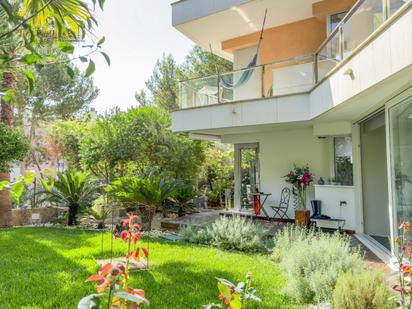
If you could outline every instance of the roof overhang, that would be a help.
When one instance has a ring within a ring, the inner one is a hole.
[[[207,50],[211,47],[213,52],[231,61],[234,55],[222,49],[222,42],[231,39],[260,31],[263,21],[265,9],[268,9],[267,18],[265,27],[266,29],[313,17],[314,9],[312,5],[320,0],[216,0],[212,1],[198,0],[183,0],[172,3],[172,20],[173,26],[197,44]]]

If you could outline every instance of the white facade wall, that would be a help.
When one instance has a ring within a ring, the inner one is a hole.
[[[223,142],[236,144],[241,143],[259,143],[260,177],[261,186],[260,191],[271,194],[265,207],[271,216],[274,212],[267,206],[275,205],[279,202],[280,194],[283,187],[288,186],[282,177],[288,173],[295,163],[299,165],[303,165],[308,164],[315,176],[316,183],[320,176],[324,179],[330,178],[330,144],[328,139],[320,139],[314,136],[312,127],[296,130],[240,135],[228,135],[224,137]],[[310,200],[315,198],[313,186],[309,191],[307,196],[308,208],[310,208]],[[293,200],[291,199],[288,214],[290,218],[294,218]]]

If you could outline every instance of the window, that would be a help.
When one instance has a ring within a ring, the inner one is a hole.
[[[334,182],[338,183],[342,185],[353,185],[353,166],[352,143],[352,138],[346,136],[342,137],[333,137],[334,151],[334,171],[335,177]]]
[[[335,14],[329,15],[327,29],[329,35],[337,26],[342,20],[347,13],[346,11],[344,12],[337,13]]]

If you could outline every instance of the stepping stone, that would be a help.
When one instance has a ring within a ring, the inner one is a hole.
[[[147,261],[144,259],[142,257],[140,263],[138,263],[132,259],[130,260],[129,265],[129,271],[143,270],[148,269],[147,265]],[[108,259],[97,259],[96,262],[99,265],[103,265],[110,262],[114,265],[118,264],[122,264],[125,265],[126,263],[126,258],[124,257],[113,257],[113,259],[112,260]]]
[[[160,237],[160,238],[170,241],[179,241],[183,238],[180,236],[175,234],[167,233],[163,233]]]

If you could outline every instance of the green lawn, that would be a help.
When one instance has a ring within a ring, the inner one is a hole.
[[[0,308],[75,308],[80,298],[95,291],[93,283],[84,283],[85,278],[99,270],[95,258],[110,257],[110,233],[104,234],[103,255],[101,249],[101,234],[96,232],[47,228],[17,228],[6,230],[0,230],[0,255],[1,259],[0,276]],[[259,296],[265,301],[255,308],[290,308],[289,301],[280,295],[279,291],[284,283],[275,265],[265,256],[226,252],[216,249],[155,240],[150,245],[150,270],[131,274],[130,286],[144,289],[151,303],[150,308],[201,308],[201,304],[216,301],[217,291],[215,277],[222,277],[235,282],[243,280],[247,271],[252,271],[256,279],[255,284]],[[120,240],[114,240],[114,256],[124,255],[125,244]]]

